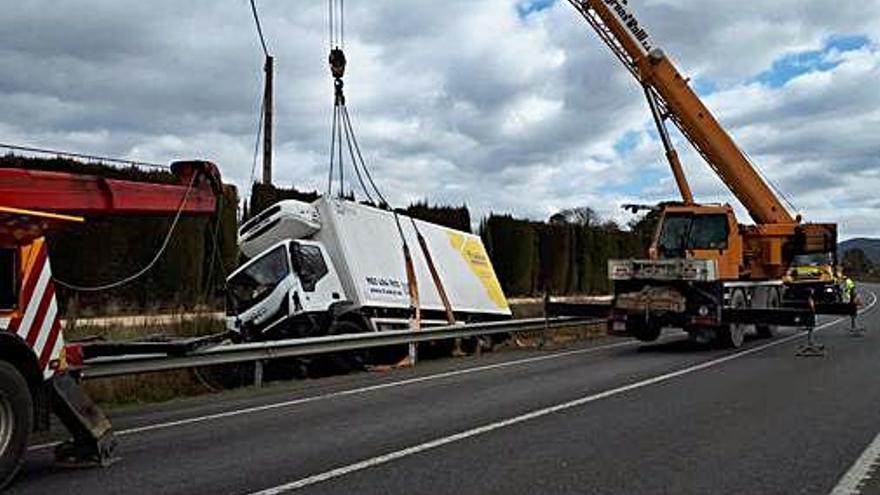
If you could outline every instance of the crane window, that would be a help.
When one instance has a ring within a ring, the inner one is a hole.
[[[321,280],[328,272],[327,266],[319,247],[311,245],[304,245],[295,243],[291,245],[294,267],[300,279],[304,291],[311,292],[315,290],[317,282]]]
[[[689,241],[688,249],[726,249],[729,235],[727,215],[695,215]]]
[[[227,285],[227,310],[239,313],[252,307],[270,295],[274,290],[290,273],[286,251],[282,246],[257,259],[249,266],[230,279]]]
[[[16,251],[12,249],[0,249],[0,310],[9,310],[14,309],[17,305],[19,280],[18,282],[16,264]]]
[[[666,215],[658,243],[658,247],[662,255],[669,257],[681,257],[686,250],[719,250],[728,248],[729,227],[726,214],[704,214],[700,215],[682,214]]]

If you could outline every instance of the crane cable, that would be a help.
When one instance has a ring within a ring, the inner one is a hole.
[[[343,80],[347,62],[344,51],[344,0],[328,0],[330,54],[328,58],[334,85],[334,110],[332,118],[330,160],[327,196],[332,197],[333,193],[334,171],[338,173],[339,185],[339,197],[345,199],[345,184],[343,154],[343,139],[359,184],[369,202],[374,203],[370,190],[371,188],[380,201],[379,207],[389,209],[392,213],[401,240],[411,312],[410,327],[413,332],[421,330],[422,316],[418,282],[411,252],[397,210],[392,208],[376,184],[367,166],[356,137],[346,103]],[[415,346],[411,344],[408,358],[413,364],[415,360]],[[369,186],[364,180],[366,176]]]
[[[149,263],[135,273],[117,281],[93,286],[86,286],[73,284],[59,279],[53,275],[54,282],[67,289],[79,292],[97,292],[116,288],[132,282],[145,274],[154,267],[165,251],[168,246],[177,225],[199,174],[193,174],[189,184],[180,202],[172,222],[159,249]]]
[[[362,154],[347,106],[344,91],[344,77],[347,62],[344,51],[344,0],[328,0],[329,34],[330,53],[328,58],[334,85],[334,107],[331,126],[330,161],[328,175],[327,196],[333,196],[334,182],[338,177],[338,197],[345,197],[345,170],[344,155],[347,154],[359,185],[367,201],[372,204],[376,204],[375,195],[380,207],[388,207],[388,202],[376,184]]]

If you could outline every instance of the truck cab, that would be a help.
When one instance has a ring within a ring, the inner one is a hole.
[[[227,293],[226,310],[227,328],[237,333],[247,340],[262,340],[270,338],[318,335],[329,325],[328,311],[335,305],[345,301],[343,288],[336,270],[323,245],[318,242],[306,240],[283,240],[262,252],[235,271],[227,280]]]
[[[739,278],[742,255],[742,241],[738,231],[738,222],[730,205],[689,205],[687,206],[670,206],[665,209],[660,221],[650,252],[651,259],[699,259],[708,260],[715,265],[715,270],[719,278],[731,280]]]

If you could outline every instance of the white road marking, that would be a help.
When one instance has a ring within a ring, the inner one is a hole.
[[[840,480],[829,495],[856,495],[860,493],[859,485],[866,479],[872,470],[880,460],[880,434],[878,434],[871,443]]]
[[[642,380],[633,383],[552,406],[532,411],[524,414],[488,424],[378,456],[252,493],[251,495],[278,495],[360,471],[473,437],[577,407],[627,392],[674,379],[678,377],[714,367],[727,362],[763,351],[803,337],[801,332],[759,346],[678,370]],[[849,318],[839,318],[815,327],[816,331],[830,327]],[[876,294],[871,304],[861,311],[868,311],[877,303]]]
[[[458,376],[557,359],[570,356],[587,354],[610,349],[640,345],[638,341],[627,341],[612,344],[560,352],[545,355],[450,371],[390,382],[295,399],[275,403],[172,421],[132,428],[115,432],[116,436],[124,436],[151,431],[221,419],[271,410],[342,397],[358,395],[381,390]],[[55,447],[60,442],[51,442],[30,446],[28,450],[33,451]]]

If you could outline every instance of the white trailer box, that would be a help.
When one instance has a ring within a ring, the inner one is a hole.
[[[316,204],[323,226],[315,235],[327,248],[338,270],[347,294],[357,303],[364,306],[408,306],[410,302],[407,286],[406,269],[400,232],[402,230],[412,256],[422,309],[444,310],[443,304],[430,273],[427,259],[418,241],[417,232],[422,235],[454,311],[510,315],[510,310],[480,237],[401,215],[395,216],[392,212],[347,201],[319,200]]]
[[[347,200],[322,198],[311,204],[291,200],[279,202],[242,226],[239,232],[239,246],[244,255],[257,259],[284,243],[303,242],[319,246],[329,259],[327,274],[338,277],[338,282],[327,287],[341,287],[347,303],[359,310],[375,329],[382,327],[376,320],[406,323],[410,305],[403,245],[405,239],[412,257],[419,295],[419,305],[428,320],[443,323],[444,306],[431,274],[427,258],[418,238],[421,233],[452,308],[458,318],[475,320],[508,318],[512,314],[480,237],[402,215]],[[335,298],[323,298],[316,293],[312,299],[320,298],[331,303]],[[272,314],[270,308],[260,308],[261,314]],[[229,277],[232,281],[246,265]]]

